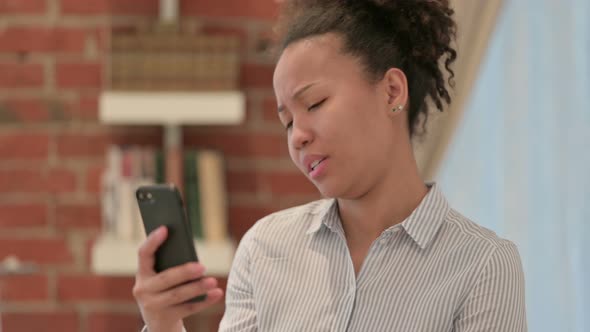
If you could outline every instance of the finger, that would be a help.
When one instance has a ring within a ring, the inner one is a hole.
[[[167,228],[164,226],[160,226],[155,230],[151,232],[147,238],[143,243],[139,249],[138,254],[138,274],[144,276],[149,276],[155,274],[154,268],[155,262],[155,254],[157,250],[160,246],[165,240],[167,236]]]
[[[179,305],[188,301],[194,298],[205,294],[209,291],[217,287],[217,280],[213,278],[204,278],[204,279],[184,284],[168,290],[157,295],[157,296],[154,300],[154,307],[167,307]]]
[[[193,314],[201,311],[210,306],[214,304],[223,298],[223,290],[219,288],[215,288],[208,291],[206,299],[202,302],[192,302],[180,304],[175,307],[178,311],[181,317],[186,317]]]
[[[146,280],[145,287],[150,289],[153,292],[161,292],[175,287],[181,284],[199,279],[204,277],[205,267],[199,263],[195,262],[191,262],[182,265],[167,269],[159,273],[152,278]]]

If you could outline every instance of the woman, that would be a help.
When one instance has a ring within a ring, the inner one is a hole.
[[[439,63],[443,62],[451,81],[454,73],[448,68],[457,56],[451,44],[456,29],[448,1],[374,0],[304,0],[289,2],[284,9],[280,29],[280,55],[274,74],[274,85],[280,121],[285,127],[291,159],[327,199],[275,213],[257,222],[241,240],[228,281],[225,313],[219,329],[224,331],[526,331],[523,273],[518,253],[514,244],[475,224],[451,208],[436,184],[426,185],[420,177],[410,142],[424,126],[428,112],[426,100],[430,99],[440,111],[450,98]],[[149,331],[182,331],[181,318],[201,310],[222,297],[214,279],[208,278],[178,286],[203,275],[203,267],[198,264],[189,264],[156,275],[153,270],[153,253],[165,237],[165,230],[159,230],[148,237],[140,252],[140,266],[134,291]],[[203,292],[209,299],[202,304],[180,304]]]

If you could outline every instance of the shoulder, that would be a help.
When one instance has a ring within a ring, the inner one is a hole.
[[[493,231],[476,223],[455,210],[451,209],[445,221],[446,231],[449,237],[455,239],[456,243],[460,243],[461,252],[479,262],[478,266],[480,271],[484,269],[499,269],[516,271],[521,269],[521,261],[517,246],[511,241],[499,236]]]
[[[329,199],[322,199],[298,206],[275,212],[257,221],[247,233],[250,237],[259,238],[264,238],[270,236],[275,237],[278,235],[297,234],[301,232],[305,232],[321,215],[325,210],[333,201]]]
[[[459,260],[467,262],[466,268],[461,271],[465,277],[462,281],[463,286],[456,311],[455,327],[461,330],[467,330],[476,326],[482,326],[492,321],[498,331],[526,331],[525,292],[525,284],[523,268],[517,248],[513,242],[502,238],[492,231],[479,225],[451,209],[447,223],[450,233],[454,233],[461,244],[458,253]]]
[[[502,248],[515,246],[512,242],[499,236],[493,231],[476,223],[453,209],[451,209],[448,214],[445,223],[449,232],[453,233],[457,237],[463,238],[465,240],[470,242],[474,245],[491,250],[496,250]]]
[[[306,233],[313,223],[322,222],[319,220],[323,212],[334,202],[330,199],[321,199],[302,205],[275,212],[257,221],[245,234],[240,243],[240,247],[246,247],[249,252],[257,252],[261,251],[266,255],[274,256],[272,252],[283,248],[287,248],[291,245],[296,245],[305,238]]]

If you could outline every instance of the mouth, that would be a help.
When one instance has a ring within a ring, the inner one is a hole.
[[[314,171],[326,158],[322,158],[322,159],[317,160],[310,165],[309,169],[310,171]]]

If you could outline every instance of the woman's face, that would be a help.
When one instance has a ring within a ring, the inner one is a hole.
[[[358,59],[341,52],[342,41],[338,35],[332,33],[306,39],[293,43],[284,50],[277,64],[274,75],[274,88],[278,105],[279,117],[287,133],[289,153],[294,163],[314,184],[324,196],[351,199],[357,198],[365,194],[382,179],[386,172],[390,172],[393,158],[393,127],[390,113],[391,105],[385,82],[369,83]]]

